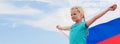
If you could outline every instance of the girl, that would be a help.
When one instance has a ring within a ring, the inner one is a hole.
[[[84,19],[84,12],[82,8],[78,6],[72,7],[71,10],[71,19],[76,23],[71,26],[67,26],[63,27],[59,25],[55,26],[58,28],[56,29],[63,30],[70,30],[70,35],[69,40],[70,38],[70,44],[86,44],[86,39],[88,30],[87,30],[89,26],[99,18],[109,11],[114,11],[117,7],[117,5],[115,4],[111,6],[99,14],[95,16],[91,19],[86,22],[84,22],[86,21],[82,22],[82,19]]]

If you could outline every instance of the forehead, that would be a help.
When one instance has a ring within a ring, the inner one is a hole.
[[[80,11],[76,8],[74,8],[70,10],[72,11],[70,12],[78,12]]]

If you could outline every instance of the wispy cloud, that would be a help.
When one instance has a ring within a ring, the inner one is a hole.
[[[51,31],[56,31],[56,25],[60,24],[63,25],[67,25],[71,23],[73,21],[70,21],[70,19],[69,8],[62,8],[53,13],[49,14],[51,16],[47,16],[39,20],[35,21],[30,20],[26,21],[25,22],[25,23],[34,27],[41,28]],[[64,22],[64,23],[63,24],[63,22]]]
[[[30,20],[32,19],[27,20],[21,19],[19,23],[26,24],[26,25],[30,25],[36,28],[42,28],[46,30],[52,31],[56,31],[56,25],[59,24],[64,26],[66,25],[70,25],[74,23],[71,21],[70,14],[70,9],[71,7],[76,5],[81,6],[84,8],[85,12],[86,21],[87,20],[88,20],[99,13],[106,8],[111,5],[115,3],[117,4],[120,5],[120,3],[117,2],[120,2],[116,0],[116,1],[111,0],[113,1],[105,0],[106,1],[102,0],[99,1],[97,0],[92,1],[94,0],[75,0],[77,1],[71,0],[17,0],[20,1],[37,1],[37,3],[41,2],[48,3],[50,7],[53,6],[51,7],[58,6],[64,6],[60,8],[61,7],[59,7],[53,11],[50,10],[48,11],[52,13],[45,13],[44,11],[44,13],[41,11],[33,8],[28,5],[26,5],[22,7],[18,7],[14,5],[7,3],[1,3],[0,6],[1,6],[0,9],[5,11],[1,11],[0,14],[25,14],[23,15],[30,14],[44,14],[46,15],[41,18],[38,18],[38,20]],[[92,25],[93,26],[94,26],[99,23],[96,22],[102,23],[106,21],[108,21],[114,19],[113,17],[120,17],[117,15],[110,15],[113,14],[113,12],[112,13],[108,13],[109,15],[105,15],[105,16],[101,18]],[[119,7],[118,5],[118,9],[114,12],[114,14],[119,14]],[[106,18],[106,20],[101,20],[104,19],[106,17],[110,16],[109,17],[111,16],[110,20],[109,18]],[[13,27],[17,26],[15,25],[17,24],[13,24]],[[99,22],[100,21],[102,22]]]
[[[70,9],[72,5],[71,6],[68,6],[63,8],[55,9],[57,10],[48,14],[49,15],[41,19],[36,21],[32,21],[32,20],[25,21],[25,24],[27,24],[33,26],[33,27],[42,28],[50,31],[56,31],[56,27],[55,27],[57,24],[60,24],[64,26],[64,25],[70,25],[74,23],[71,21],[71,19],[70,19]],[[112,3],[113,1],[109,1],[107,0],[107,1],[100,1],[99,3],[97,3],[93,1],[87,0],[84,1],[84,0],[82,0],[80,1],[78,0],[78,2],[80,2],[80,3],[76,3],[79,4],[84,7],[84,10],[85,10],[85,15],[87,20],[88,20],[102,11],[103,10],[112,5],[113,3]],[[107,13],[108,15],[106,15],[98,20],[92,25],[91,26],[94,26],[101,23],[109,21],[113,19],[116,17],[116,18],[119,17],[118,15],[110,15],[113,14],[113,12],[112,13]],[[118,10],[119,8],[114,12],[118,14],[119,13],[119,10]],[[104,7],[103,8],[100,7],[98,7],[98,5],[97,4],[99,4]],[[70,3],[74,5],[76,5],[76,4],[74,4],[75,2],[74,3],[70,1],[68,1]],[[106,4],[106,2],[109,2],[109,4],[111,4],[111,5]],[[91,5],[94,6],[95,8],[92,8]],[[105,17],[110,17],[110,18],[105,18]],[[82,2],[85,2],[83,5]],[[103,20],[104,18],[107,20]],[[105,3],[102,5],[102,3]],[[103,5],[106,4],[105,6]],[[87,6],[86,4],[88,4]],[[100,20],[101,22],[99,22]],[[92,3],[89,3],[92,2]],[[117,2],[115,1],[117,3]],[[62,2],[61,2],[62,3]],[[119,5],[119,4],[118,4]],[[58,6],[59,6],[59,5]],[[79,5],[78,5],[79,6]],[[110,16],[111,16],[111,17]],[[99,22],[99,23],[98,22]]]
[[[8,3],[2,2],[4,3],[0,3],[0,11],[1,9],[0,14],[4,14],[17,15],[24,15],[22,14],[26,15],[39,14],[41,14],[43,12],[39,10],[33,8],[28,5],[26,5],[22,7],[17,7],[17,6],[10,3]]]

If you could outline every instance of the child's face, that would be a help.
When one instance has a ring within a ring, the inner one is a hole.
[[[75,22],[82,20],[82,14],[81,14],[79,10],[78,12],[78,10],[74,8],[74,9],[71,10],[71,19]]]

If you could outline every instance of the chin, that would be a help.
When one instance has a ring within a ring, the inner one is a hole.
[[[74,22],[76,22],[76,20],[71,20]]]

